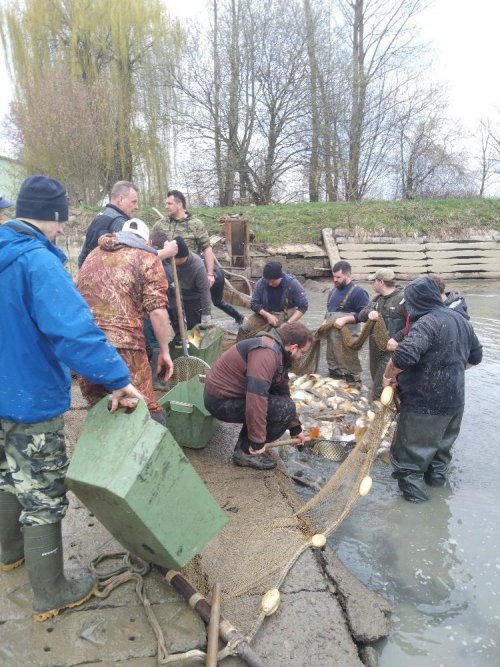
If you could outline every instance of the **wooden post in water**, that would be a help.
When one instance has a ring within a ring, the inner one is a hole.
[[[337,245],[333,236],[333,230],[330,228],[324,228],[322,231],[322,236],[325,247],[329,260],[332,269],[336,262],[340,261],[341,259]]]

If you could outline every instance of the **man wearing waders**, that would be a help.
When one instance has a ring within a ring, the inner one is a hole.
[[[104,334],[95,324],[90,311],[64,267],[66,257],[55,244],[68,218],[68,204],[65,190],[59,182],[46,176],[33,176],[23,181],[17,201],[16,218],[0,226],[0,313],[0,493],[0,571],[9,572],[26,561],[27,572],[33,591],[34,620],[42,621],[56,615],[62,609],[79,605],[91,596],[95,589],[95,579],[90,573],[71,580],[64,577],[61,523],[69,505],[65,491],[65,476],[69,462],[65,450],[63,414],[70,408],[70,369],[104,385],[112,395],[111,412],[119,406],[133,407],[129,398],[141,398],[140,393],[131,385],[128,369],[113,346],[107,342]]]
[[[404,305],[403,287],[396,287],[394,270],[387,268],[381,268],[374,274],[373,285],[376,295],[360,313],[357,318],[358,322],[375,321],[382,316],[390,339],[404,326],[406,311]],[[383,374],[390,355],[389,349],[381,350],[372,331],[369,338],[369,355],[370,371],[373,382],[372,399],[376,400],[380,397],[383,386]],[[350,323],[356,323],[356,317],[352,315],[347,315],[336,320],[336,326],[342,327]]]
[[[233,464],[259,469],[273,469],[277,464],[265,453],[264,444],[277,439],[288,429],[292,437],[297,437],[302,443],[305,439],[300,422],[297,417],[295,404],[290,396],[288,370],[293,360],[299,359],[312,345],[312,334],[302,323],[286,323],[270,332],[238,342],[221,355],[206,375],[204,399],[206,409],[220,421],[243,424],[233,454]]]
[[[258,332],[278,327],[285,322],[293,323],[298,321],[308,309],[308,300],[304,288],[296,278],[290,274],[283,272],[281,262],[271,261],[264,266],[262,277],[257,282],[253,292],[250,306],[253,313],[239,329],[237,337],[237,341],[253,336]]]
[[[361,382],[361,366],[357,350],[348,349],[343,342],[340,330],[345,323],[342,319],[347,314],[352,315],[356,324],[348,326],[353,333],[358,331],[359,314],[367,305],[369,301],[368,292],[353,282],[351,272],[351,265],[346,261],[339,261],[332,268],[334,288],[329,294],[327,302],[327,312],[324,319],[335,320],[334,328],[329,333],[327,340],[327,352],[326,356],[330,377],[343,379],[349,382]]]
[[[396,479],[405,499],[412,502],[422,502],[428,499],[426,486],[444,486],[451,457],[451,448],[459,433],[464,407],[464,376],[466,368],[480,363],[482,359],[482,347],[470,323],[461,315],[444,304],[435,281],[430,276],[421,276],[405,287],[405,301],[410,323],[408,332],[395,351],[385,370],[384,385],[397,385],[401,406],[395,438],[391,448],[391,461],[394,470],[392,474]]]

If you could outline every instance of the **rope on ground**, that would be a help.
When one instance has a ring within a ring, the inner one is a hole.
[[[157,659],[158,665],[165,665],[193,660],[197,660],[204,663],[206,659],[206,653],[198,649],[193,649],[183,653],[168,654],[164,635],[157,617],[153,610],[151,603],[145,591],[144,578],[151,570],[151,565],[143,561],[129,552],[114,552],[100,555],[91,561],[89,570],[96,576],[98,583],[98,589],[94,596],[101,599],[107,598],[113,590],[130,581],[135,581],[135,591],[144,609],[148,621],[155,635],[157,643]],[[218,653],[218,662],[231,655],[237,655],[237,645],[244,638],[240,637],[232,640],[222,649]],[[111,570],[106,571],[98,570],[98,566],[106,560],[120,560],[122,564]]]

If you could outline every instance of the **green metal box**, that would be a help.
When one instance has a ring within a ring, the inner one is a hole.
[[[167,410],[167,427],[179,445],[189,448],[201,448],[205,446],[213,434],[215,426],[215,419],[205,408],[203,398],[203,385],[198,375],[189,380],[179,383],[157,401]]]
[[[125,414],[122,410],[111,414],[108,410],[108,399],[104,398],[89,411],[67,473],[67,485],[117,540],[128,550],[147,561],[169,568],[181,569],[226,525],[227,518],[168,430],[150,418],[146,405],[142,400],[133,413]]]

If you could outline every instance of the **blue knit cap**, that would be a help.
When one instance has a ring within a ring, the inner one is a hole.
[[[65,189],[59,181],[43,175],[36,175],[28,178],[22,183],[16,203],[16,218],[25,218],[42,221],[46,221],[67,222],[69,215],[68,201]]]
[[[2,209],[10,207],[12,204],[13,203],[9,200],[1,196],[0,197],[0,209]]]

